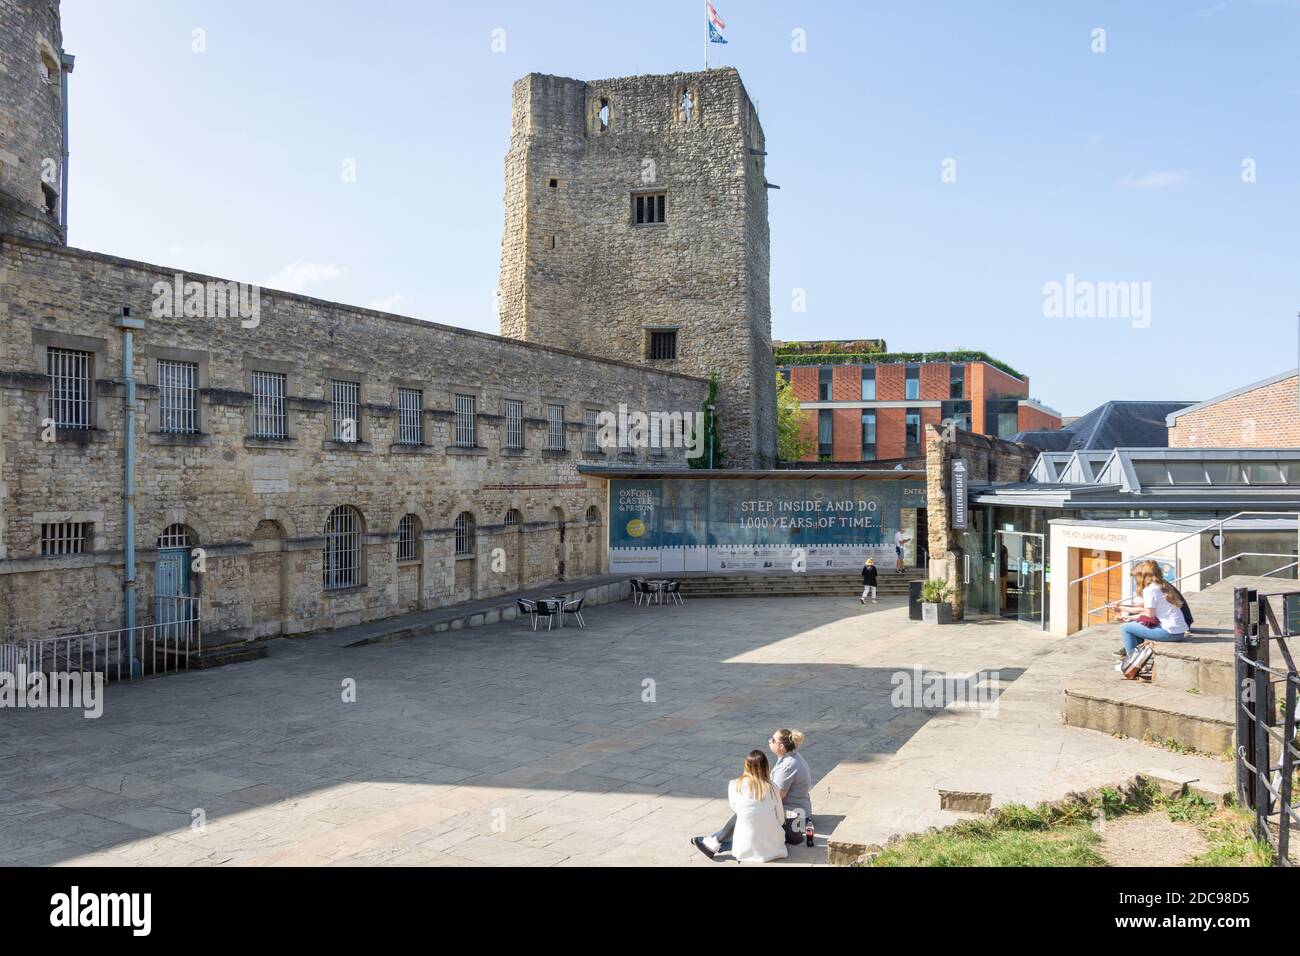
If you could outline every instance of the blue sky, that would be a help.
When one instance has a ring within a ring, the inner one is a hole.
[[[1295,365],[1300,277],[1300,6],[1296,0],[1146,0],[1139,2],[771,2],[716,0],[730,43],[711,47],[713,65],[736,65],[759,108],[770,151],[773,327],[774,338],[883,337],[894,350],[983,349],[1030,374],[1032,395],[1067,414],[1079,414],[1109,398],[1201,399]],[[78,58],[71,85],[70,242],[77,246],[493,332],[511,82],[532,70],[588,79],[702,67],[704,2],[361,2],[357,0],[63,0],[65,45]],[[1150,283],[1149,317],[1046,317],[1044,285],[1080,281]],[[807,312],[792,310],[795,289],[805,290]],[[343,182],[343,161],[355,160],[356,182]],[[791,49],[795,29],[805,31],[806,53]],[[493,52],[493,30],[504,30],[505,52]],[[1244,160],[1254,160],[1255,182],[1242,182]],[[194,52],[194,30],[203,30],[207,52]]]

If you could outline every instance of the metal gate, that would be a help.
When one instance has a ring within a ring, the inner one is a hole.
[[[1300,820],[1292,803],[1296,748],[1296,708],[1300,677],[1287,643],[1288,637],[1300,635],[1300,592],[1260,595],[1254,589],[1238,588],[1234,590],[1235,675],[1236,679],[1236,753],[1237,793],[1240,804],[1254,811],[1256,838],[1274,848],[1278,866],[1289,866],[1289,833],[1292,822]],[[1271,660],[1276,649],[1282,660]]]

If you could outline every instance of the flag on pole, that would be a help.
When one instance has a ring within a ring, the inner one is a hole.
[[[728,43],[723,34],[725,25],[710,0],[706,0],[706,7],[708,27],[708,39],[710,43],[724,44]]]

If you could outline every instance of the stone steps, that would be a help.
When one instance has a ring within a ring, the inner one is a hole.
[[[267,644],[252,642],[242,642],[224,644],[206,649],[189,657],[189,669],[207,669],[237,663],[265,658],[268,654]]]
[[[860,572],[842,573],[720,575],[680,577],[683,597],[859,597],[863,588]],[[882,572],[879,577],[878,594],[880,598],[907,598],[910,581],[924,579],[924,572],[919,569],[908,569],[901,575],[890,572]]]
[[[1214,755],[1233,750],[1234,721],[1233,698],[1192,693],[1188,690],[1124,679],[1112,669],[1110,678],[1090,676],[1065,687],[1065,724],[1113,734],[1118,733],[1141,740],[1172,741],[1183,747]],[[1164,662],[1157,660],[1157,681]]]

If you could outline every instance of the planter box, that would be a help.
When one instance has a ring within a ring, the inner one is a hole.
[[[941,603],[922,603],[922,621],[927,624],[952,624],[952,607],[948,602]]]

